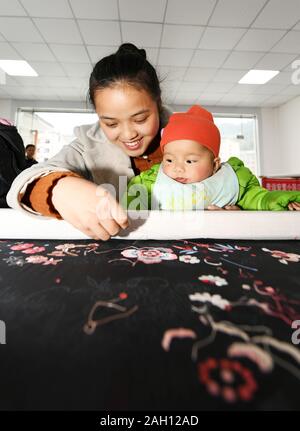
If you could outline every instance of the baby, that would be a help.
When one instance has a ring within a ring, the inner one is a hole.
[[[246,166],[237,157],[232,157],[225,163],[221,163],[219,156],[220,142],[220,132],[214,123],[212,114],[200,106],[194,105],[185,113],[176,113],[171,116],[167,125],[163,131],[160,145],[163,155],[163,163],[154,165],[148,170],[135,177],[129,182],[127,192],[127,203],[123,202],[130,210],[147,209],[178,210],[186,210],[205,209],[212,205],[223,207],[230,205],[238,205],[241,209],[250,210],[300,210],[300,191],[269,191],[261,187],[258,180]]]

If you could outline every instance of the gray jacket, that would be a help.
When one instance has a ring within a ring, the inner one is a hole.
[[[25,192],[27,185],[37,178],[56,171],[69,171],[77,173],[83,177],[99,185],[110,184],[114,187],[117,193],[117,199],[126,191],[126,177],[129,181],[134,175],[130,158],[122,149],[108,140],[97,122],[93,125],[85,125],[74,128],[75,140],[68,145],[64,146],[61,151],[47,162],[37,164],[19,174],[14,181],[7,195],[7,202],[10,207],[37,215],[39,214],[31,210],[20,202],[20,196]],[[165,108],[162,120],[162,125],[166,124],[170,111]]]

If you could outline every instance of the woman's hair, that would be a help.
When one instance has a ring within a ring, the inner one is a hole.
[[[144,89],[158,104],[159,111],[161,108],[161,92],[159,80],[154,67],[149,62],[146,57],[146,53],[144,49],[139,49],[134,45],[130,43],[124,43],[119,48],[116,53],[105,57],[98,61],[93,70],[90,76],[89,85],[89,98],[95,108],[95,91],[114,86],[121,83],[130,85],[139,89]]]

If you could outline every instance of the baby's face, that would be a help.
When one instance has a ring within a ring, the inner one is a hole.
[[[190,140],[178,140],[170,142],[164,146],[163,162],[162,163],[164,173],[171,178],[181,183],[193,183],[202,181],[215,173],[219,166],[219,158],[215,158],[212,152],[205,147],[194,141]]]

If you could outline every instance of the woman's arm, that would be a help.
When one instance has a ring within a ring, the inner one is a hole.
[[[24,206],[22,201],[24,196],[27,204],[30,203],[30,199],[29,194],[25,197],[28,186],[31,195],[34,188],[38,183],[40,178],[43,179],[43,183],[46,188],[46,182],[51,183],[51,178],[46,179],[46,176],[54,174],[66,175],[68,173],[78,175],[88,179],[89,175],[86,169],[82,155],[82,150],[79,142],[76,141],[62,148],[60,152],[48,161],[43,163],[36,164],[20,173],[15,179],[7,195],[7,201],[9,206],[15,209],[23,210],[27,212],[27,208]],[[47,205],[48,193],[38,195],[40,200],[46,207]]]
[[[80,177],[76,174],[71,172],[53,172],[45,176],[40,177],[36,180],[29,184],[26,189],[24,194],[21,194],[20,201],[25,207],[38,213],[44,216],[57,218],[61,219],[60,214],[56,210],[52,203],[52,190],[59,180],[67,176],[76,177]]]

